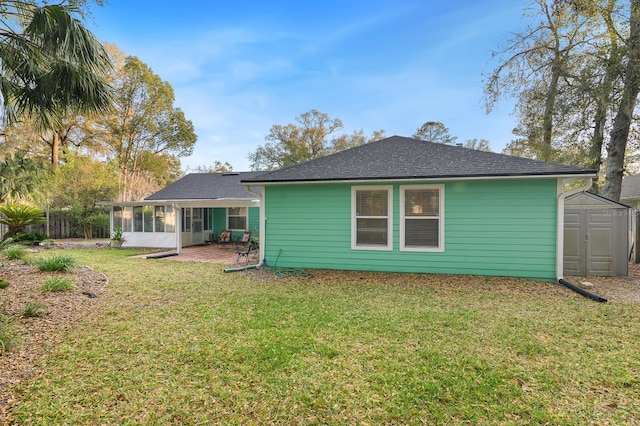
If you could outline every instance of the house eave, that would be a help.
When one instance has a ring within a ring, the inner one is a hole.
[[[125,207],[130,206],[149,206],[173,204],[177,205],[186,206],[209,207],[238,205],[238,204],[254,206],[253,205],[259,206],[260,201],[257,199],[221,198],[215,199],[173,199],[157,200],[125,201],[110,201],[98,202],[97,204],[105,207],[114,206],[121,206]]]
[[[566,174],[553,173],[527,174],[509,174],[475,175],[471,176],[467,175],[451,176],[418,176],[396,177],[371,177],[349,178],[309,179],[276,180],[270,181],[241,181],[241,185],[250,186],[305,184],[340,183],[366,183],[382,181],[387,182],[429,182],[436,181],[440,182],[449,181],[478,180],[526,179],[538,178],[543,178],[547,179],[552,178],[578,178],[580,179],[597,177],[597,173],[592,171],[585,171],[585,172]]]

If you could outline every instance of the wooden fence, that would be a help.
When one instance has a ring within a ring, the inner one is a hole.
[[[25,233],[36,231],[48,236],[50,238],[56,239],[73,238],[84,238],[82,227],[76,225],[72,218],[62,212],[52,212],[49,218],[49,222],[31,226],[25,228]],[[93,238],[110,238],[110,231],[108,226],[104,227],[93,227]],[[9,229],[6,225],[0,223],[0,240]]]

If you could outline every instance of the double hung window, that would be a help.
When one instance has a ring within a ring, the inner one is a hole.
[[[233,230],[247,230],[247,207],[229,207],[228,210],[228,229]]]
[[[365,187],[352,187],[352,249],[391,250],[393,246],[392,229],[392,187],[388,186],[369,186]]]
[[[440,185],[426,185],[422,186],[400,186],[400,249],[406,251],[443,251],[443,225],[444,187]]]

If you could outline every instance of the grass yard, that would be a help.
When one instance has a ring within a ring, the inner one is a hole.
[[[477,291],[458,282],[449,289],[447,282],[462,278],[425,276],[422,285],[385,284],[386,275],[370,281],[371,274],[337,274],[338,279],[294,278],[264,281],[249,273],[224,274],[222,265],[126,258],[127,250],[69,250],[82,263],[104,272],[110,279],[102,300],[105,307],[68,333],[45,360],[43,375],[22,384],[21,401],[14,411],[18,424],[336,424],[640,424],[640,326],[640,305],[617,303],[598,304],[564,290],[545,292],[552,285],[518,280],[497,287],[497,291]]]

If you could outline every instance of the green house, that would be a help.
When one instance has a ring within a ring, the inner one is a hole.
[[[271,267],[455,274],[526,277],[551,281],[562,277],[564,198],[589,186],[596,172],[592,170],[394,136],[385,139],[290,167],[245,178],[240,182],[260,195],[261,264]]]

